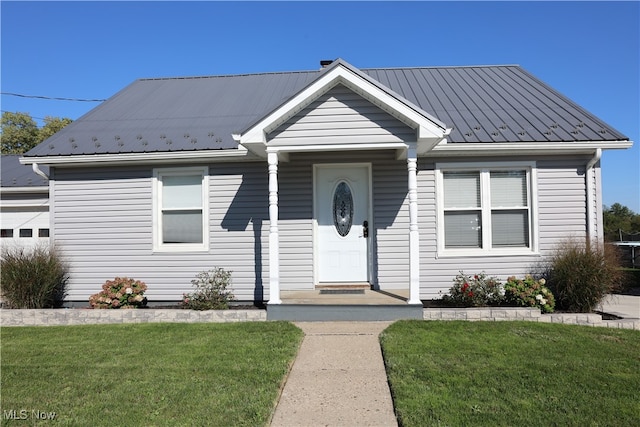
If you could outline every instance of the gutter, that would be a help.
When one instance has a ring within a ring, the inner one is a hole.
[[[197,163],[223,161],[245,161],[264,160],[250,153],[243,148],[242,150],[228,149],[230,150],[197,150],[177,152],[126,153],[114,154],[70,155],[27,157],[20,157],[20,164],[35,164],[58,165],[62,166],[71,165],[81,165],[114,164],[122,165],[131,164],[155,164],[185,162]]]
[[[626,149],[632,147],[632,142],[627,140],[618,140],[614,141],[579,141],[568,143],[546,142],[514,142],[474,143],[452,143],[440,144],[436,146],[429,152],[429,156],[435,157],[460,156],[470,156],[475,157],[482,156],[505,155],[520,155],[527,154],[534,155],[547,154],[551,155],[564,154],[591,154],[598,150],[605,149]]]
[[[32,186],[28,187],[20,186],[14,187],[0,187],[0,194],[23,193],[48,193],[50,187],[46,186]]]
[[[594,220],[594,199],[596,195],[594,194],[595,188],[594,180],[595,178],[595,174],[594,167],[596,163],[600,161],[602,154],[602,148],[597,148],[593,157],[586,165],[585,177],[586,181],[586,189],[587,195],[586,199],[587,205],[587,237],[588,243],[597,237],[596,232],[596,224],[597,218]]]

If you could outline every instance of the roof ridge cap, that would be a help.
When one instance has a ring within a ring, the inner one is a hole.
[[[215,78],[242,77],[251,76],[289,74],[318,73],[324,69],[317,69],[315,70],[274,71],[270,72],[241,73],[235,74],[231,73],[227,74],[222,74],[182,76],[148,77],[140,78],[136,80],[141,81],[180,80],[214,79]],[[486,64],[484,65],[445,65],[423,66],[376,67],[366,68],[358,68],[363,71],[386,70],[399,70],[422,69],[434,69],[457,68],[484,68],[507,67],[518,67],[522,68],[520,64]]]
[[[486,64],[484,65],[451,65],[429,66],[420,66],[398,67],[390,67],[368,68],[361,68],[362,71],[381,70],[397,70],[420,69],[433,69],[456,68],[485,68],[508,67],[517,67],[522,68],[521,64]]]
[[[255,76],[266,75],[289,74],[311,73],[315,73],[322,70],[297,70],[295,71],[285,71],[263,72],[250,73],[228,74],[212,75],[190,76],[157,77],[140,78],[136,80],[141,81],[146,81],[169,80],[189,80],[206,79],[223,78],[234,77]]]

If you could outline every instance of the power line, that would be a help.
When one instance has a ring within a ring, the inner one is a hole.
[[[0,110],[0,112],[5,113],[18,113],[16,112],[4,110]],[[32,116],[29,116],[33,119],[44,120],[44,118]]]
[[[13,96],[17,97],[37,99],[52,100],[66,101],[83,102],[101,102],[106,100],[104,99],[87,99],[75,98],[57,97],[53,97],[34,95],[30,95],[20,94],[8,92],[0,92],[1,95]]]

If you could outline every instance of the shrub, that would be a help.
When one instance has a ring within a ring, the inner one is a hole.
[[[594,244],[568,239],[557,246],[555,251],[546,264],[546,274],[548,286],[555,296],[557,308],[571,312],[592,312],[606,295],[621,286],[624,279],[624,273],[620,268],[619,258],[615,250],[606,245]]]
[[[56,250],[50,246],[41,245],[33,248],[12,247],[2,248],[0,269],[1,271],[0,280],[2,284],[2,292],[3,304],[8,308],[27,309],[61,307],[66,294],[66,288],[68,280],[68,267]]]
[[[542,312],[549,313],[553,312],[555,305],[555,299],[553,293],[545,286],[546,282],[544,278],[537,280],[530,275],[526,275],[523,279],[518,279],[513,276],[509,277],[504,285],[505,299],[505,304],[527,307],[535,307],[540,308]]]
[[[91,296],[89,300],[90,304],[93,308],[100,309],[134,308],[146,306],[147,301],[144,293],[147,289],[147,285],[143,282],[135,280],[131,278],[124,277],[124,278],[117,277],[112,281],[106,281],[102,287],[102,291]]]
[[[192,293],[184,294],[181,302],[181,306],[186,309],[202,310],[221,309],[228,309],[230,301],[234,300],[234,296],[232,292],[226,288],[230,285],[231,277],[231,271],[227,272],[222,268],[214,268],[214,269],[199,273],[191,282],[195,289]]]
[[[497,278],[493,277],[487,277],[484,272],[473,276],[468,276],[461,271],[454,279],[454,284],[449,291],[449,295],[445,295],[442,299],[446,302],[458,306],[477,306],[498,305],[502,301],[503,291],[501,284]]]

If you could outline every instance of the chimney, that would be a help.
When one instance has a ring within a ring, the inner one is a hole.
[[[330,65],[330,64],[334,62],[334,60],[321,60],[320,62],[321,68],[325,68]]]

